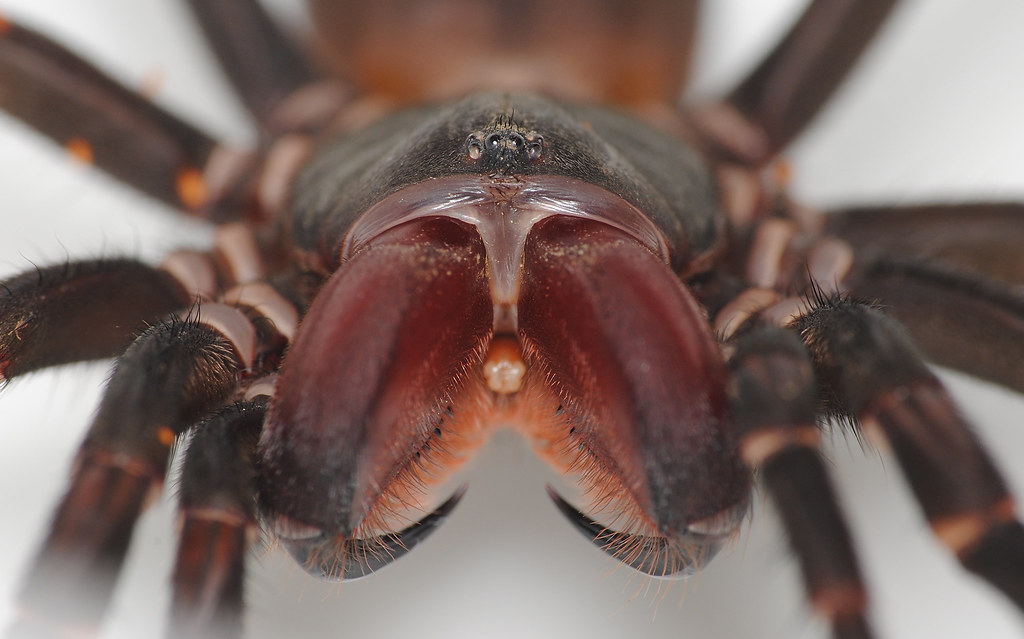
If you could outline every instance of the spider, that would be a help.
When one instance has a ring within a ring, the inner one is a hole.
[[[374,634],[387,635],[396,634],[383,629],[386,619],[379,619],[380,615],[367,610],[364,603],[366,599],[364,587],[371,587],[375,581],[379,584],[379,589],[387,593],[382,595],[388,609],[394,609],[395,604],[402,605],[407,601],[410,607],[410,618],[416,619],[416,627],[419,634],[430,634],[437,631],[440,636],[450,636],[454,634],[460,634],[458,630],[442,630],[442,619],[431,615],[432,611],[445,610],[444,618],[457,613],[462,607],[448,609],[446,606],[450,604],[451,595],[435,595],[432,590],[443,586],[443,582],[457,577],[445,575],[445,571],[458,567],[459,563],[465,561],[466,556],[476,550],[480,550],[480,546],[470,544],[468,548],[452,545],[448,546],[450,554],[439,563],[414,565],[418,556],[431,553],[425,547],[418,553],[413,553],[391,568],[376,576],[371,580],[367,580],[346,585],[339,596],[333,597],[327,602],[320,602],[320,597],[307,594],[304,598],[307,604],[314,599],[314,603],[311,607],[315,614],[326,615],[337,612],[335,627],[342,627],[349,631],[359,627],[368,629],[362,633],[374,636]],[[666,629],[667,636],[694,636],[706,636],[700,631],[701,623],[694,620],[705,620],[709,628],[719,628],[723,626],[715,626],[714,621],[702,616],[700,610],[707,600],[712,594],[732,593],[732,596],[743,600],[730,602],[732,606],[726,606],[724,610],[732,612],[722,613],[732,616],[736,616],[736,611],[741,610],[735,606],[749,606],[746,597],[736,595],[737,579],[744,581],[753,578],[757,578],[757,575],[751,576],[748,572],[757,572],[757,568],[750,566],[750,562],[764,561],[761,565],[765,571],[776,574],[783,571],[780,560],[775,561],[765,560],[757,556],[757,540],[751,539],[745,552],[734,552],[731,559],[724,556],[719,558],[708,567],[694,588],[682,588],[686,591],[686,601],[683,609],[677,610],[675,605],[662,603],[659,607],[655,626],[649,625],[649,618],[652,613],[648,607],[639,606],[635,603],[628,607],[633,613],[640,607],[641,629],[651,628],[653,633],[657,627]],[[260,574],[252,578],[254,584],[249,593],[262,600],[254,605],[258,608],[263,606],[268,622],[257,621],[251,624],[253,630],[257,632],[266,631],[268,635],[276,634],[269,623],[273,622],[278,615],[295,603],[291,600],[285,605],[278,600],[286,598],[281,596],[281,592],[288,592],[291,588],[277,585],[270,577]],[[509,535],[503,529],[514,524],[516,528],[513,532],[517,530],[525,530],[521,534],[530,538],[530,545],[514,546],[517,550],[514,551],[498,544],[490,545],[485,549],[494,552],[505,552],[516,555],[516,562],[520,561],[520,552],[528,553],[537,551],[536,545],[538,541],[535,537],[541,534],[548,535],[548,527],[553,538],[552,543],[558,538],[558,528],[554,517],[535,528],[522,529],[518,519],[507,519],[503,515],[501,521],[507,523],[503,526],[486,529],[495,535],[502,533],[498,540],[509,542],[517,538]],[[769,622],[759,621],[755,628],[761,628],[760,632],[748,630],[746,632],[738,631],[737,636],[761,636],[756,633],[761,632],[768,636],[793,636],[796,631],[809,631],[799,623],[800,610],[799,605],[790,600],[788,604],[783,604],[783,608],[777,619],[780,619],[775,626],[767,626]],[[572,624],[565,633],[577,634],[597,637],[596,630],[607,630],[610,625],[620,623],[624,615],[605,615],[604,611],[611,607],[616,607],[620,604],[613,603],[605,605],[590,603],[589,605],[581,604],[583,611],[590,610],[590,616],[597,620],[593,629],[581,626],[588,621],[582,617],[584,613],[580,612],[572,616]],[[879,539],[885,535],[878,528],[879,522],[875,521],[876,515],[872,509],[870,518],[866,518],[859,535],[861,539],[860,547],[866,551],[877,541],[883,541]],[[615,571],[607,580],[602,580],[597,584],[600,588],[617,592],[624,587],[628,595],[636,590],[636,580],[621,579],[629,576],[622,574],[626,571]],[[136,536],[136,544],[144,541],[148,537],[155,535],[159,537],[162,531],[170,530],[169,518],[165,517],[163,522],[153,522],[149,527],[139,531]],[[579,556],[581,561],[588,561],[594,558],[587,553],[590,549],[585,547],[581,549],[577,539],[570,534],[566,534],[569,544],[564,552],[573,553],[573,557]],[[143,568],[146,572],[144,576],[135,582],[140,584],[157,582],[164,580],[164,576],[169,571],[165,570],[156,575],[156,571],[160,568],[151,562]],[[550,600],[547,604],[541,602],[533,601],[526,604],[517,604],[512,611],[506,614],[520,615],[524,611],[536,609],[547,610],[551,608]],[[35,244],[45,244],[51,242],[54,235],[64,241],[63,233],[46,231],[35,235],[28,236]],[[542,579],[542,583],[546,583],[555,578],[551,574],[549,567],[542,565],[561,558],[560,554],[545,554],[546,559],[541,566],[534,566],[540,570],[549,569]],[[561,585],[566,582],[559,581],[559,590],[557,594],[558,604],[562,605],[566,589],[572,589],[580,586],[579,579],[575,579],[568,585]],[[472,491],[466,499],[466,503],[461,507],[459,513],[472,504],[471,498],[478,490],[490,490],[491,483],[485,483],[482,487],[478,481],[474,481]],[[62,483],[67,463],[67,458],[55,464],[49,474],[54,475],[58,478],[57,483]],[[37,406],[23,418],[11,420],[11,424],[27,424],[34,423],[38,420],[37,416],[38,408]],[[965,616],[970,613],[954,611],[952,613],[953,619],[941,624],[950,632],[949,636],[958,636],[963,633],[954,632],[950,629],[959,616]],[[293,632],[298,628],[303,628],[302,623],[309,623],[309,619],[303,617],[311,613],[309,609],[303,608],[297,619],[290,620],[288,624],[297,623],[301,625],[291,627]],[[143,251],[150,250],[156,253],[173,247],[168,246],[160,239],[158,234],[154,234],[158,237],[150,242],[156,244],[157,248],[142,247]],[[919,530],[923,525],[911,523],[910,526],[914,529],[916,541],[911,544],[912,547],[922,542],[925,537],[923,531]],[[590,576],[595,577],[609,570],[607,563],[601,563],[599,567],[594,568],[592,563],[588,570]],[[24,455],[21,451],[25,451],[23,447],[12,446],[6,449],[12,451],[20,451],[14,454],[10,466],[14,466],[14,462],[19,461]],[[298,579],[292,570],[290,579],[296,590],[312,589],[317,586],[304,583],[300,585],[294,584]],[[5,483],[9,485],[17,485],[20,490],[25,482],[23,474],[19,474]],[[160,617],[152,612],[163,608],[152,605],[142,605],[144,616]],[[916,624],[906,626],[914,629],[914,636],[920,633],[928,619],[916,619]],[[412,566],[407,570],[417,570],[426,571],[427,578],[421,578],[424,573],[420,572],[420,578],[414,581],[410,579],[411,573],[407,572],[406,565]],[[38,530],[44,525],[44,520],[48,516],[48,512],[35,516],[39,521],[32,534],[38,534]],[[980,632],[978,624],[983,623],[983,619],[989,619],[987,612],[984,618],[973,619],[970,627],[975,631]],[[347,599],[353,610],[351,614],[339,612],[337,606],[346,604]],[[1018,628],[1017,622],[1013,620],[1008,624],[1007,636],[1015,636],[1011,634]],[[18,250],[24,251],[20,241],[16,247],[9,250],[4,254],[14,256]],[[52,495],[48,498],[40,498],[47,505],[39,511],[47,510],[56,495]],[[477,479],[482,480],[489,476],[493,476],[493,472],[489,468],[487,472],[478,473]],[[930,617],[948,612],[945,610],[936,610],[928,609],[927,616]],[[761,582],[761,590],[773,588],[774,581]],[[52,433],[51,424],[37,426],[38,430]],[[471,571],[467,571],[471,578],[482,579],[486,573],[475,573]],[[875,598],[878,605],[885,607],[887,603],[880,595],[876,594]],[[608,635],[621,636],[623,632],[621,626],[616,625],[616,629]],[[22,393],[22,388],[16,387],[8,392],[9,397],[15,398],[15,392]],[[500,494],[502,498],[509,497],[501,488],[494,488],[498,492],[492,493],[495,497]],[[719,575],[731,573],[731,580],[725,580],[721,577],[714,577],[716,569]],[[871,154],[867,156],[871,162],[876,161],[877,149],[872,149]],[[958,30],[965,16],[959,15],[958,19],[954,21]],[[493,637],[495,633],[492,626],[483,626],[492,629],[491,633],[486,630],[477,630]],[[591,601],[608,601],[606,595],[596,594],[598,598]],[[456,526],[460,520],[458,513],[453,519],[449,526]],[[843,457],[843,449],[841,447],[830,454]],[[168,546],[173,545],[164,531],[164,545]],[[907,631],[898,634],[893,632],[885,636],[908,636]],[[59,421],[73,422],[61,412]],[[885,577],[877,580],[884,583],[871,584],[873,589],[877,586],[884,586]],[[868,473],[881,474],[876,464]],[[735,562],[735,567],[731,569],[727,563],[723,569],[722,562]],[[18,269],[23,266],[23,261],[14,257]],[[894,479],[895,473],[890,473],[889,484],[896,483]],[[782,628],[774,633],[769,630],[764,632],[764,628]],[[929,628],[929,636],[942,636]],[[844,477],[836,477],[836,483],[842,485]],[[539,500],[534,500],[531,506],[540,508]],[[1012,473],[1012,468],[1008,468],[1005,462],[1003,466],[1008,474]],[[22,554],[31,554],[27,544]],[[77,436],[73,434],[69,434],[70,441],[75,441]],[[882,498],[876,494],[871,494],[872,500]],[[86,248],[87,253],[90,249],[95,253],[95,245]],[[129,238],[128,250],[132,249],[131,242],[134,238]],[[456,540],[456,544],[466,544],[470,542]],[[757,617],[757,612],[749,612],[750,617]],[[508,507],[517,507],[517,502],[513,501]],[[25,386],[32,384],[33,380],[24,381]],[[735,628],[724,621],[725,628]],[[18,491],[19,501],[25,499],[21,496],[21,490]],[[130,607],[130,604],[122,603],[121,608]],[[909,508],[906,502],[898,507]],[[521,548],[532,548],[532,551],[525,550],[517,551]],[[798,155],[796,166],[801,167]],[[362,620],[366,617],[370,617],[369,623]],[[481,616],[481,622],[485,624],[486,618]],[[892,604],[889,608],[898,608],[898,605]],[[418,584],[421,588],[415,589],[413,584]],[[357,626],[361,622],[368,624],[364,626]],[[56,487],[54,491],[59,492],[62,488]],[[136,590],[131,587],[126,587],[125,590]],[[615,586],[608,587],[610,580]],[[137,198],[132,204],[137,207]],[[1002,446],[997,444],[997,453]],[[526,634],[522,630],[516,635]],[[897,554],[902,560],[904,554]],[[480,589],[479,582],[474,589]],[[856,120],[852,115],[847,119]],[[549,542],[545,539],[541,543],[545,544]],[[986,636],[994,636],[990,631]],[[145,560],[141,560],[139,563],[146,564]],[[769,607],[762,603],[761,608]],[[708,630],[706,634],[710,634],[714,631]],[[923,191],[928,195],[932,191]],[[485,518],[492,515],[480,515]],[[467,524],[463,524],[470,528],[475,528]],[[445,605],[446,597],[450,601]],[[472,619],[472,610],[470,614],[468,618]],[[718,636],[722,636],[722,633],[714,633]],[[4,503],[11,503],[10,498]],[[26,525],[19,522],[19,527]],[[741,561],[736,561],[742,554]],[[77,250],[71,246],[70,251]],[[743,593],[752,592],[745,589]],[[462,521],[466,521],[466,517],[462,517]],[[759,518],[755,517],[755,525]],[[548,595],[549,599],[556,595]],[[809,632],[817,632],[812,628]],[[468,606],[465,608],[474,608],[474,606]],[[670,599],[675,595],[669,594]],[[903,187],[902,183],[896,187]],[[596,581],[592,577],[589,581]],[[606,599],[599,599],[602,595]],[[967,579],[962,576],[958,579]],[[420,611],[424,614],[415,614]],[[874,568],[869,567],[869,572]],[[111,188],[107,184],[105,188]],[[162,242],[165,246],[159,246]],[[970,408],[970,400],[967,404]],[[517,460],[518,464],[523,460]],[[504,479],[505,475],[499,475]],[[533,535],[528,531],[534,531]],[[438,539],[442,538],[439,533]],[[782,543],[775,540],[777,544]],[[896,572],[903,572],[907,569]],[[63,200],[59,204],[64,204]],[[124,593],[129,595],[134,593]],[[32,210],[36,210],[35,206]],[[533,589],[539,588],[529,587]],[[489,623],[493,623],[493,619]]]

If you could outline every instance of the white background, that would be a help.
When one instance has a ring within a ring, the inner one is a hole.
[[[550,637],[795,638],[829,636],[810,616],[776,519],[759,491],[753,517],[739,540],[695,579],[666,589],[615,566],[560,519],[543,494],[546,472],[515,440],[501,440],[478,460],[467,497],[448,523],[418,550],[378,575],[339,587],[314,581],[278,552],[250,561],[248,635],[254,637]],[[789,151],[796,167],[796,191],[809,203],[825,206],[857,202],[910,202],[946,198],[1024,198],[1024,5],[1017,0],[918,0],[906,2],[834,104]],[[856,442],[836,437],[827,450],[856,536],[875,603],[873,616],[880,635],[892,638],[1021,637],[1024,618],[942,552],[920,519],[893,461],[862,450]],[[61,151],[7,118],[0,118],[0,276],[74,256],[131,254],[152,260],[183,244],[202,245],[209,234],[93,171],[67,162]],[[251,135],[245,114],[231,98],[180,3],[165,0],[0,0],[0,10],[48,32],[133,86],[155,72],[164,79],[158,101],[218,135],[241,142]],[[13,595],[61,491],[70,460],[95,405],[109,363],[74,366],[16,381],[0,393],[0,625],[11,615]],[[104,635],[112,637],[158,636],[162,626],[175,541],[173,510],[168,496],[140,524]],[[725,88],[803,3],[799,1],[716,0],[707,17],[698,86],[706,93]],[[1024,400],[1000,389],[943,374],[1020,495],[1024,495]]]

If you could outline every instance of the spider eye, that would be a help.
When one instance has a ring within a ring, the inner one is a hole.
[[[466,147],[467,145],[467,154],[471,160],[477,160],[483,155],[483,145],[476,135],[470,135],[467,140]]]
[[[502,154],[509,152],[519,153],[526,147],[526,140],[521,134],[509,131],[490,133],[485,139],[485,143],[488,151],[495,153]]]
[[[529,140],[527,153],[530,160],[536,161],[541,158],[543,151],[543,137],[539,135],[536,135]]]

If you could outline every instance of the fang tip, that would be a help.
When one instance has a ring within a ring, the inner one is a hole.
[[[323,535],[306,540],[283,540],[283,544],[294,559],[310,574],[331,581],[349,581],[366,576],[386,566],[406,554],[432,534],[448,517],[466,492],[467,486],[462,485],[436,509],[418,521],[400,531],[365,539],[352,538],[344,539],[336,535]]]
[[[659,579],[676,579],[688,577],[708,563],[721,547],[724,537],[687,532],[672,538],[660,536],[649,536],[616,531],[601,524],[578,510],[563,498],[549,485],[546,491],[561,513],[570,523],[596,546],[613,558],[638,571]]]

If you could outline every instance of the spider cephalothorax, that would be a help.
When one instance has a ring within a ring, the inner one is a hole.
[[[568,499],[550,491],[559,511],[606,553],[654,578],[687,574],[706,563],[736,529],[748,507],[751,475],[760,476],[779,507],[813,607],[840,637],[868,636],[867,590],[818,452],[819,422],[836,416],[892,450],[937,537],[967,566],[1022,605],[1024,534],[1005,483],[922,356],[1018,389],[1019,254],[993,251],[1021,234],[1020,206],[986,204],[845,211],[826,219],[793,202],[772,162],[824,102],[895,2],[813,2],[792,32],[738,88],[712,107],[675,105],[696,4],[560,2],[558,18],[581,27],[554,45],[543,3],[505,5],[449,1],[423,12],[411,3],[313,3],[313,14],[346,76],[327,80],[287,42],[255,3],[192,2],[231,80],[259,124],[261,139],[252,151],[233,150],[116,84],[62,48],[17,24],[3,22],[0,59],[1,105],[87,160],[158,199],[217,223],[213,249],[171,252],[157,267],[126,259],[71,262],[9,279],[0,306],[0,355],[5,379],[64,362],[121,354],[41,553],[28,572],[14,631],[58,632],[93,625],[107,604],[137,516],[163,477],[173,442],[189,434],[181,481],[181,530],[172,619],[174,634],[235,632],[240,619],[243,560],[257,528],[284,546],[307,571],[329,579],[357,578],[391,563],[436,530],[466,492],[443,483],[497,428],[511,427],[582,490]],[[619,39],[597,66],[580,50],[613,31]],[[950,337],[968,329],[991,356],[986,364]],[[439,38],[458,24],[457,48]],[[885,311],[903,318],[920,347]],[[982,218],[965,233],[962,212]]]

